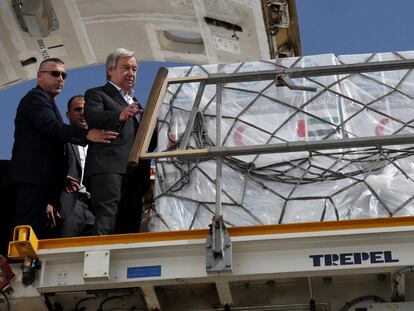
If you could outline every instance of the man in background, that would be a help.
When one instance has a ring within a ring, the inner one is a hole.
[[[65,79],[67,75],[63,61],[57,58],[50,58],[41,62],[37,74],[37,86],[28,92],[21,100],[17,109],[15,120],[14,142],[10,167],[8,182],[12,187],[15,195],[15,225],[31,225],[39,239],[47,237],[45,210],[60,210],[60,196],[66,182],[66,174],[65,143],[69,142],[75,144],[84,146],[89,142],[98,142],[102,144],[108,144],[117,137],[118,133],[104,130],[79,128],[64,124],[55,99],[63,89]]]
[[[81,146],[67,143],[66,148],[66,154],[68,167],[67,180],[68,185],[72,184],[72,188],[65,189],[61,197],[61,210],[59,215],[61,219],[60,234],[61,237],[72,237],[92,234],[92,231],[95,219],[93,214],[90,209],[90,195],[83,183],[83,174],[88,146]],[[84,95],[75,95],[68,100],[66,115],[71,126],[82,128],[88,128],[84,116]]]
[[[94,143],[89,145],[85,171],[85,178],[91,193],[92,201],[92,207],[95,217],[94,234],[101,235],[106,234],[139,232],[142,209],[142,199],[149,185],[150,167],[150,160],[140,161],[138,167],[128,167],[128,159],[139,125],[139,118],[143,111],[133,93],[138,67],[138,62],[133,52],[121,48],[115,50],[107,57],[106,64],[107,83],[103,86],[87,90],[85,94],[85,119],[90,127],[119,131],[119,135],[112,145]],[[150,148],[154,147],[155,141],[153,141]]]

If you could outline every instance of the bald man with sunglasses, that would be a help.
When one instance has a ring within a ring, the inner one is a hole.
[[[109,143],[117,137],[119,133],[97,129],[85,129],[64,124],[63,120],[55,101],[56,96],[61,92],[64,86],[64,81],[67,75],[63,61],[57,58],[50,58],[41,62],[37,75],[37,86],[28,92],[21,100],[17,109],[15,124],[14,142],[8,182],[12,185],[15,196],[15,206],[16,210],[15,225],[31,225],[40,239],[47,237],[46,218],[47,206],[59,210],[60,206],[59,201],[61,192],[65,187],[67,168],[65,156],[65,144],[69,143],[84,146],[89,142]]]

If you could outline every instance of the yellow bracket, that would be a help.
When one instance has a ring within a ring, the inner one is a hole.
[[[22,260],[27,257],[34,258],[38,258],[37,254],[38,246],[39,242],[33,230],[30,226],[23,225],[21,226],[17,226],[14,228],[13,239],[9,244],[8,254],[8,258],[18,260]]]

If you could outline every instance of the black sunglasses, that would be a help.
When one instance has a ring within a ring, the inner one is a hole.
[[[50,74],[52,76],[56,78],[62,76],[62,79],[65,80],[67,76],[67,73],[66,72],[56,71],[58,70],[54,70],[52,71],[40,71],[42,72],[46,72]]]

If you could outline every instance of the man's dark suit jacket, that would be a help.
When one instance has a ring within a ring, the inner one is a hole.
[[[82,175],[82,169],[78,146],[68,143],[66,146],[66,151],[68,168],[67,175],[77,179],[80,183]],[[76,203],[77,197],[77,193],[69,193],[63,192],[61,198],[61,203],[62,205],[60,213],[63,219],[67,218],[71,213]]]
[[[89,208],[88,200],[87,198],[89,194],[79,192],[70,193],[62,192],[61,199],[61,209],[60,214],[62,218],[62,222],[60,232],[61,237],[70,237],[79,236],[91,233],[95,218]],[[77,179],[80,182],[82,178],[82,170],[83,172],[78,146],[68,143],[66,147],[67,160],[68,164],[68,171],[67,175]]]
[[[107,173],[126,174],[132,169],[128,167],[129,155],[139,126],[138,121],[134,118],[130,118],[125,122],[119,122],[119,116],[121,112],[128,104],[117,89],[111,83],[107,83],[106,85],[88,90],[85,94],[85,120],[90,128],[97,128],[118,131],[120,135],[110,144],[90,143],[88,149],[88,153],[86,161],[84,177],[86,181],[91,175]],[[140,191],[146,191],[149,181],[149,171],[150,161],[140,161],[138,167],[134,169],[137,170],[143,182],[143,186]],[[154,139],[151,145],[153,150],[155,147],[156,141]]]
[[[86,140],[87,130],[70,126],[63,123],[62,118],[54,101],[47,93],[38,86],[30,91],[22,98],[18,107],[15,122],[15,129],[13,150],[8,179],[8,183],[28,183],[46,188],[61,189],[62,191],[65,180],[67,167],[64,153],[66,141],[83,146],[87,144]]]

